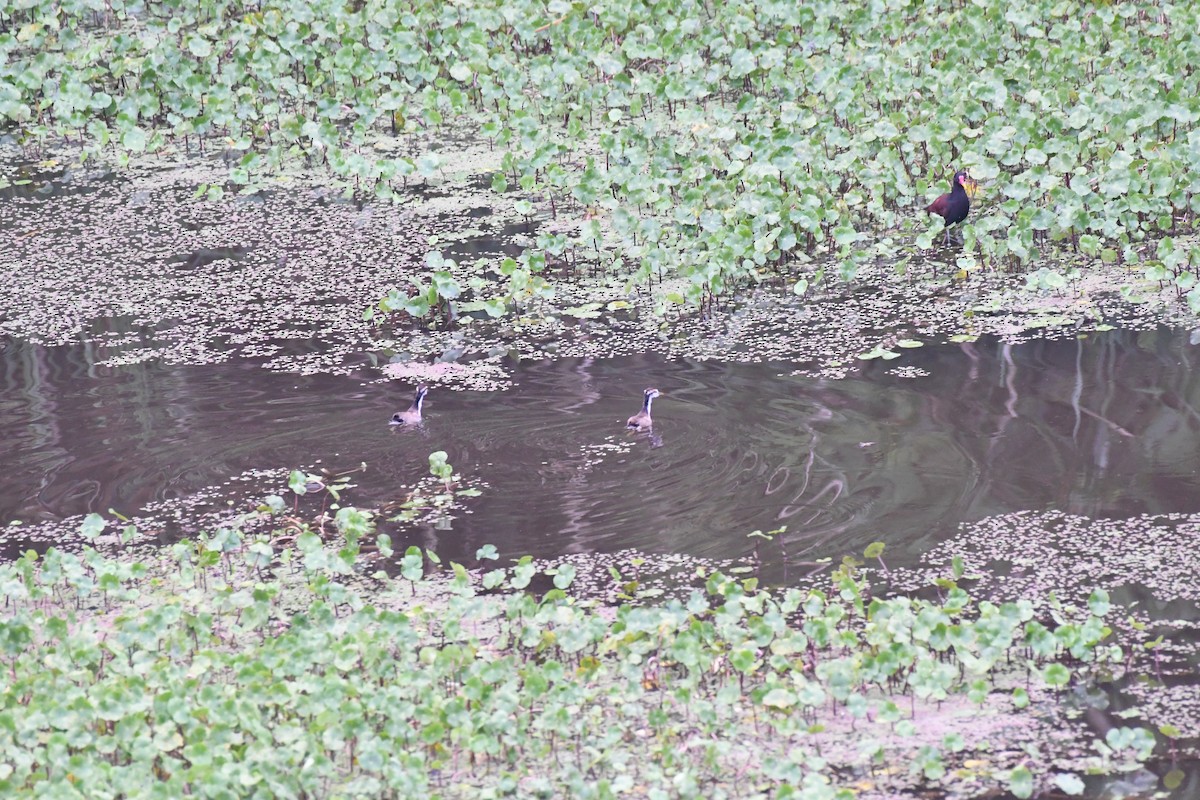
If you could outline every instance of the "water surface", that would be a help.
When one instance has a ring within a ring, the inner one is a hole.
[[[993,341],[915,348],[896,361],[864,361],[861,371],[841,381],[791,375],[796,364],[669,361],[653,356],[513,364],[515,388],[505,393],[430,391],[424,425],[412,431],[387,425],[391,412],[407,406],[412,388],[365,368],[359,377],[281,375],[245,361],[211,366],[95,365],[105,355],[86,345],[43,347],[8,338],[0,352],[0,437],[4,450],[0,487],[0,519],[31,523],[112,508],[129,515],[155,500],[185,496],[248,469],[304,467],[319,458],[331,469],[369,465],[349,499],[365,506],[403,498],[404,488],[427,474],[427,453],[445,449],[457,471],[488,486],[449,530],[422,529],[415,539],[452,558],[470,558],[481,543],[495,543],[505,555],[641,550],[726,558],[750,553],[749,531],[788,527],[778,544],[762,549],[774,573],[785,579],[790,564],[856,552],[877,538],[889,543],[889,557],[908,561],[967,521],[1019,509],[1057,509],[1097,517],[1200,510],[1200,382],[1187,332],[1164,330],[1012,345]],[[662,388],[652,434],[627,433],[622,427],[648,384]]]

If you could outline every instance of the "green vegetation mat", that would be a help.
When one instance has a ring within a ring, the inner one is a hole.
[[[560,565],[541,578],[530,560],[474,574],[414,547],[396,555],[368,512],[340,508],[330,529],[310,527],[273,504],[245,518],[246,524],[135,556],[108,557],[86,544],[78,554],[57,549],[0,566],[5,612],[0,622],[0,787],[6,797],[616,797],[883,798],[902,788],[938,786],[944,797],[973,796],[1000,786],[1023,798],[1046,786],[1077,795],[1085,786],[1078,774],[1133,769],[1155,746],[1145,728],[1112,727],[1100,743],[1063,713],[1062,690],[1090,685],[1123,662],[1122,649],[1108,642],[1109,600],[1100,589],[1081,607],[976,601],[947,577],[939,600],[876,597],[851,564],[840,568],[823,590],[761,591],[753,580],[712,573],[658,605],[609,605],[573,595],[574,566]],[[98,515],[84,521],[83,535],[112,550]]]
[[[568,217],[573,223],[546,233],[505,272],[513,294],[536,292],[547,263],[589,263],[639,281],[679,279],[670,301],[702,305],[785,266],[801,291],[831,267],[846,279],[874,258],[903,261],[936,241],[942,224],[918,211],[946,187],[953,167],[967,168],[985,184],[968,224],[958,268],[1005,267],[1035,260],[1055,243],[1103,262],[1143,262],[1200,307],[1195,275],[1200,250],[1172,238],[1189,227],[1200,204],[1200,95],[1195,90],[1200,53],[1200,11],[1192,4],[1029,2],[693,2],[434,2],[107,2],[27,0],[0,11],[0,118],[30,153],[69,140],[106,159],[168,148],[219,151],[231,166],[228,184],[199,187],[214,196],[234,187],[249,190],[296,166],[316,166],[353,191],[389,197],[413,177],[438,174],[463,142],[489,142],[495,150],[492,184],[522,216]],[[429,291],[432,304],[457,298],[460,289],[444,280]],[[479,309],[503,314],[504,297],[490,297]],[[429,311],[394,298],[385,310]]]

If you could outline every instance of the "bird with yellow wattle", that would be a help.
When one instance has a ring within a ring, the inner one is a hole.
[[[938,197],[925,209],[928,213],[940,215],[945,223],[946,235],[945,244],[949,245],[949,228],[965,220],[970,210],[970,202],[978,190],[978,183],[963,169],[955,173],[952,180],[951,191]]]

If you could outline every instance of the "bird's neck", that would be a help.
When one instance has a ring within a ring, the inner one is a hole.
[[[646,395],[644,399],[643,408],[643,412],[648,413],[650,412],[652,402],[653,398],[651,395]]]
[[[955,196],[959,196],[966,195],[966,191],[964,185],[958,181],[954,181],[951,194]]]
[[[425,396],[424,394],[418,394],[415,398],[413,403],[413,407],[417,412],[421,411],[422,404]]]

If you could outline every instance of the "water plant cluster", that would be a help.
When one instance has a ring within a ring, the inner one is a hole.
[[[597,8],[564,0],[469,4],[268,0],[264,2],[58,2],[32,0],[0,12],[0,118],[32,150],[68,137],[93,153],[137,154],[169,147],[220,151],[231,165],[230,183],[203,189],[247,188],[294,163],[321,164],[348,186],[386,198],[413,177],[438,175],[452,160],[453,141],[485,139],[499,156],[492,187],[512,194],[516,215],[569,215],[576,225],[546,234],[499,277],[522,285],[470,299],[497,314],[508,296],[545,290],[536,282],[553,268],[614,270],[635,284],[678,278],[666,301],[705,304],[737,285],[756,282],[781,269],[797,276],[800,291],[825,270],[793,271],[797,262],[833,263],[844,278],[875,258],[899,259],[933,244],[941,226],[916,212],[943,188],[953,167],[967,167],[984,185],[957,264],[964,270],[1029,262],[1055,242],[1102,262],[1144,262],[1193,298],[1198,250],[1174,237],[1197,211],[1200,101],[1191,89],[1200,58],[1199,11],[1186,3],[1152,8],[1125,3],[1082,7],[1045,0],[1015,6],[999,1],[921,4],[649,1],[624,0]],[[412,302],[428,313],[462,291],[435,268]]]
[[[851,562],[839,569],[826,590],[774,592],[714,571],[684,600],[614,607],[576,597],[570,564],[549,569],[541,595],[531,590],[538,571],[527,557],[511,566],[472,572],[414,546],[399,554],[368,511],[340,506],[330,530],[295,523],[276,533],[229,527],[133,558],[110,545],[32,552],[0,567],[5,612],[0,623],[0,787],[6,796],[98,797],[275,796],[611,797],[633,790],[652,797],[790,797],[818,800],[883,795],[899,786],[1001,786],[1022,799],[1047,786],[1073,796],[1085,788],[1079,774],[1130,769],[1150,754],[1155,738],[1142,728],[1116,727],[1090,749],[1057,714],[1053,694],[1098,679],[1125,657],[1108,639],[1108,597],[1099,590],[1083,605],[1038,618],[1029,602],[979,602],[948,580],[940,599],[877,598]],[[92,542],[103,541],[104,519],[91,514],[80,532]],[[1055,746],[1071,751],[1070,767],[1053,767]],[[1049,721],[1058,738],[1038,739],[1039,721]],[[269,501],[258,513],[282,513]]]

